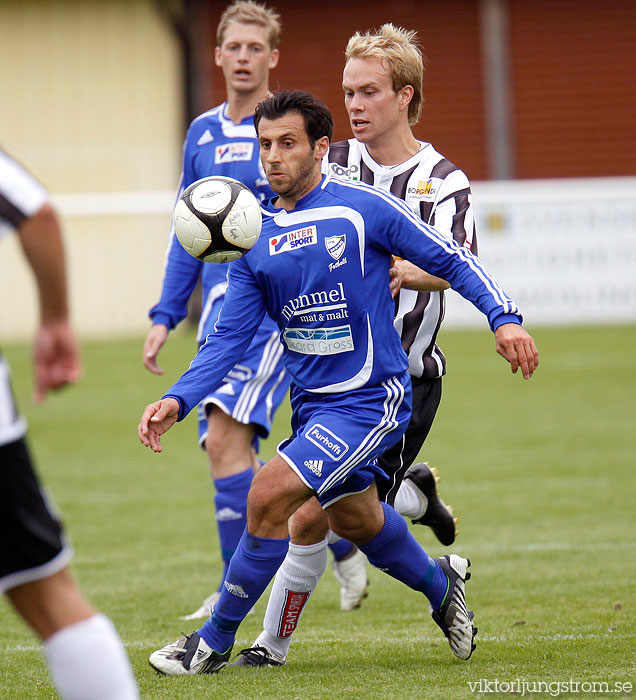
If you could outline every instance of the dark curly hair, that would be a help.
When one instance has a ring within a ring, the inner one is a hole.
[[[264,118],[270,120],[278,119],[289,112],[297,112],[303,117],[305,124],[305,129],[312,148],[317,140],[325,136],[331,140],[333,129],[333,120],[330,112],[326,105],[309,92],[297,90],[284,90],[266,99],[257,105],[255,112],[254,121],[255,128],[258,134],[260,120]]]

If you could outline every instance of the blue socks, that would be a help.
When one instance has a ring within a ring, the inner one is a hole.
[[[404,518],[388,504],[382,503],[386,521],[381,531],[369,542],[359,547],[371,564],[416,590],[424,593],[429,600],[433,609],[441,608],[448,586],[448,578],[437,561],[429,557],[410,532]]]
[[[332,552],[337,562],[344,558],[354,550],[355,546],[354,544],[344,539],[341,539],[337,541],[328,545],[329,548]]]
[[[226,477],[213,480],[216,491],[214,498],[217,525],[219,536],[222,557],[224,564],[223,580],[227,572],[228,565],[246,527],[246,509],[247,497],[254,474],[251,467],[242,472]],[[218,587],[221,591],[222,580]]]
[[[211,648],[222,653],[232,646],[238,627],[251,608],[261,596],[285,558],[288,550],[289,538],[281,539],[260,538],[250,534],[245,530],[229,566],[219,600],[215,605],[213,614],[198,632]]]

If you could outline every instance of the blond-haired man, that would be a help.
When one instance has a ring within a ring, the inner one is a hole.
[[[411,127],[419,121],[423,100],[424,57],[416,41],[416,33],[387,23],[378,30],[353,35],[346,46],[343,79],[344,97],[354,138],[331,145],[324,167],[331,175],[369,184],[402,198],[422,220],[473,253],[477,251],[470,185],[466,175],[427,143],[415,139]],[[379,465],[390,478],[377,481],[379,497],[416,523],[429,525],[442,543],[449,546],[455,539],[455,518],[436,492],[436,472],[425,463],[414,463],[429,432],[441,398],[441,379],[445,371],[445,357],[435,341],[444,315],[444,290],[450,287],[446,281],[435,278],[406,261],[396,260],[391,270],[391,288],[396,298],[395,326],[408,357],[413,397],[412,417],[404,436],[379,458]],[[285,664],[293,633],[305,605],[326,567],[325,541],[326,520],[315,501],[310,501],[294,515],[289,553],[276,576],[264,620],[264,629],[251,648],[243,650],[236,665],[269,666]],[[349,585],[343,592],[351,608],[359,605],[366,593],[367,582],[364,555],[355,549],[350,558],[333,564],[337,574],[348,573]]]

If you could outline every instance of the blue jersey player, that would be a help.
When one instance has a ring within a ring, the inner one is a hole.
[[[277,65],[280,28],[278,15],[258,4],[243,0],[231,4],[222,16],[217,31],[216,64],[223,70],[228,101],[196,118],[190,126],[184,144],[182,176],[178,194],[197,179],[212,175],[228,176],[243,182],[261,199],[272,194],[259,159],[259,150],[253,123],[253,108],[268,95],[269,70]],[[273,413],[286,395],[290,381],[282,364],[282,349],[275,324],[265,316],[252,342],[214,391],[205,396],[199,406],[199,441],[206,450],[215,487],[215,509],[222,556],[226,567],[245,528],[246,498],[257,464],[255,448],[258,438],[267,436],[271,428]],[[198,332],[200,342],[213,332],[227,288],[227,265],[202,264],[184,251],[172,230],[160,300],[150,311],[152,326],[144,345],[144,364],[153,373],[163,373],[157,364],[157,356],[169,333],[187,314],[187,303],[199,279],[202,285],[203,305]],[[218,591],[208,596],[187,619],[207,617],[218,596]]]
[[[327,512],[330,529],[356,544],[373,565],[428,598],[433,618],[449,640],[453,654],[467,660],[474,649],[473,613],[466,608],[465,587],[470,561],[455,554],[432,560],[410,533],[402,516],[378,498],[375,477],[383,477],[377,458],[403,434],[410,418],[411,390],[407,359],[393,325],[394,305],[387,284],[392,253],[445,280],[486,315],[497,342],[497,350],[528,379],[539,362],[533,340],[522,327],[518,308],[474,255],[429,227],[402,201],[369,185],[321,176],[321,161],[329,146],[333,122],[328,109],[308,92],[284,91],[258,105],[255,121],[264,169],[276,197],[265,204],[263,232],[256,246],[230,268],[228,293],[214,334],[202,347],[188,370],[160,400],[146,407],[137,430],[141,443],[161,452],[161,435],[191,410],[206,393],[215,388],[251,340],[266,312],[277,322],[287,368],[292,378],[292,436],[279,445],[278,452],[257,474],[250,490],[247,528],[230,563],[219,601],[204,627],[151,654],[150,664],[161,673],[173,675],[217,672],[228,663],[239,624],[267,586],[288,551],[288,518],[306,501],[315,496]]]

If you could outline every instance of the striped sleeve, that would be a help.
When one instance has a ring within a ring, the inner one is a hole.
[[[45,188],[24,168],[6,153],[0,150],[0,220],[6,225],[2,228],[17,228],[26,219],[36,214],[48,198]]]

